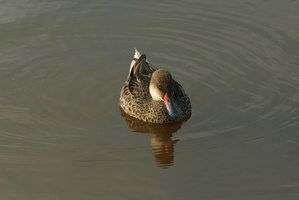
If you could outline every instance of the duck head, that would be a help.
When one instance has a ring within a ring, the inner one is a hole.
[[[175,118],[179,116],[179,112],[175,104],[173,96],[174,92],[173,85],[173,80],[171,75],[168,71],[161,69],[157,69],[159,70],[154,71],[151,78],[149,89],[153,100],[158,101],[162,101],[165,103],[168,113],[170,116]]]

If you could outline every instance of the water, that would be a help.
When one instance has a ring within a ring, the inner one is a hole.
[[[187,1],[80,1],[43,1],[25,0],[21,2],[11,1],[2,2],[0,9],[0,139],[0,199],[184,199],[298,199],[299,193],[298,152],[299,108],[299,44],[298,1]],[[127,75],[135,47],[146,54],[150,62],[159,67],[169,70],[175,79],[182,84],[192,103],[192,117],[185,123],[167,126],[148,126],[122,116],[118,104],[119,92]]]

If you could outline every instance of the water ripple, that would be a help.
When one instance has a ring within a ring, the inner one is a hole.
[[[148,33],[142,39],[162,44],[166,47],[154,51],[153,57],[158,60],[158,64],[174,72],[174,77],[180,81],[190,95],[193,107],[193,115],[182,132],[210,132],[216,134],[255,125],[264,120],[271,121],[275,124],[289,124],[288,128],[298,126],[294,112],[289,112],[298,106],[298,102],[290,101],[289,97],[298,95],[298,60],[295,55],[298,49],[288,49],[292,42],[299,43],[282,31],[268,24],[253,19],[249,16],[217,10],[212,7],[206,8],[196,7],[192,8],[187,4],[182,3],[179,10],[175,9],[179,5],[160,5],[155,14],[151,17],[150,21],[155,22],[160,21],[158,26],[150,26],[143,28]],[[163,6],[177,11],[172,14],[162,14]],[[279,129],[283,126],[273,125]],[[170,54],[167,48],[173,49]],[[147,55],[151,60],[151,52]],[[188,9],[188,15],[183,11]],[[291,122],[285,122],[288,117]]]

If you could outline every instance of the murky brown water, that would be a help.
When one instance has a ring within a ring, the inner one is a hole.
[[[114,199],[239,199],[299,199],[299,194],[299,53],[299,1],[192,1],[80,1],[2,1],[0,9],[0,160],[0,199]],[[169,70],[183,86],[191,99],[193,108],[191,117],[186,123],[166,126],[150,126],[122,116],[118,105],[119,93],[127,74],[135,46],[156,66]]]

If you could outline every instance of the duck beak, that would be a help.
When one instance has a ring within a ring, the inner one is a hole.
[[[177,109],[172,96],[170,98],[169,95],[166,93],[163,98],[165,104],[167,109],[168,113],[170,116],[175,118],[179,116],[179,111]]]

